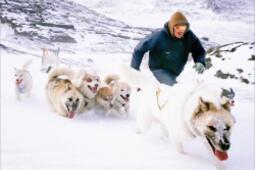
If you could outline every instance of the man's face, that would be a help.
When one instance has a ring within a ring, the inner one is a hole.
[[[179,25],[174,26],[174,36],[177,38],[182,38],[183,37],[185,32],[187,28],[187,25],[183,24]]]

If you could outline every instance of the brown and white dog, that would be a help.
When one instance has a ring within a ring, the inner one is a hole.
[[[100,87],[97,93],[96,98],[96,104],[103,107],[106,111],[106,115],[109,115],[113,110],[112,111],[113,107],[113,99],[114,95],[112,89],[112,88],[106,86],[104,87]]]
[[[81,112],[81,108],[84,104],[83,96],[82,95],[78,88],[76,88],[73,84],[68,78],[72,77],[73,76],[71,71],[67,68],[63,67],[58,67],[51,70],[48,77],[48,82],[46,86],[46,94],[47,100],[51,108],[59,114],[59,115],[70,118],[73,118],[75,114]],[[61,78],[61,76],[66,76],[68,77]]]
[[[29,97],[31,93],[33,81],[32,82],[32,77],[30,73],[27,69],[28,67],[32,62],[32,60],[28,60],[28,61],[24,63],[21,69],[19,69],[15,67],[14,68],[15,86],[15,92],[17,100],[20,100],[20,96],[21,94],[25,94]]]
[[[113,92],[114,97],[113,102],[113,109],[122,117],[126,117],[129,112],[130,106],[130,98],[132,90],[131,86],[127,83],[122,81],[119,81],[119,76],[117,75],[115,75],[111,74],[113,75],[108,75],[105,80],[105,83],[109,85]],[[110,115],[110,112],[109,113]]]

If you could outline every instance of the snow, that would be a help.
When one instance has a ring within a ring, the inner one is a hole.
[[[126,23],[130,25],[135,26],[154,28],[163,28],[164,23],[168,21],[173,13],[178,10],[182,11],[190,22],[192,31],[195,32],[198,37],[207,37],[212,41],[221,44],[238,41],[254,42],[254,37],[250,35],[254,35],[254,23],[254,14],[255,2],[249,0],[217,1],[220,6],[222,6],[222,13],[218,14],[212,11],[212,9],[208,8],[206,0],[142,0],[138,1],[134,0],[127,0],[123,1],[115,0],[96,0],[92,1],[88,0],[71,0],[77,3],[84,5],[96,11],[109,17]]]
[[[92,112],[78,116],[71,120],[60,116],[51,111],[48,106],[44,94],[44,89],[46,84],[47,74],[40,72],[40,58],[25,54],[8,53],[1,50],[1,169],[6,170],[45,170],[79,170],[83,169],[102,170],[152,170],[157,169],[164,170],[171,169],[182,170],[187,169],[206,170],[214,170],[215,168],[209,155],[203,144],[200,140],[187,141],[184,145],[185,151],[188,152],[184,155],[176,153],[170,142],[161,139],[159,126],[156,123],[147,133],[139,135],[135,133],[135,107],[131,107],[131,114],[128,119],[124,119],[113,117],[106,117],[101,114],[94,114]],[[229,152],[230,158],[225,162],[227,169],[236,170],[254,170],[254,86],[252,86],[236,83],[237,91],[237,100],[232,112],[236,118],[237,122],[234,128],[231,140],[232,144],[231,148]],[[33,63],[29,68],[33,78],[34,84],[31,98],[23,97],[21,103],[16,100],[14,92],[13,67],[15,66],[19,67],[29,58],[33,58]],[[102,53],[100,54],[84,54],[84,56],[90,56],[95,62],[94,66],[98,68],[114,68],[114,64],[110,64],[113,59],[117,62],[129,63],[130,54],[110,54]],[[192,63],[188,63],[183,74],[180,78],[180,81],[184,81],[186,77],[196,77],[192,70]],[[211,77],[207,76],[208,81],[215,82],[216,80]],[[135,104],[135,94],[132,99]]]

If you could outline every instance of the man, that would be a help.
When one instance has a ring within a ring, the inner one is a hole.
[[[139,43],[134,50],[131,63],[131,67],[135,69],[139,70],[142,59],[145,53],[149,50],[149,67],[153,74],[157,79],[160,82],[171,86],[175,84],[177,76],[181,73],[187,61],[189,52],[191,52],[194,62],[196,63],[195,66],[196,71],[200,74],[205,70],[205,51],[201,44],[199,40],[195,35],[189,28],[189,23],[184,15],[180,12],[175,12],[171,17],[169,21],[165,24],[163,28],[155,32],[148,36]]]

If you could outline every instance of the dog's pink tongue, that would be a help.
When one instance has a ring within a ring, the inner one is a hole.
[[[228,155],[227,152],[221,151],[220,151],[216,149],[214,153],[215,155],[216,156],[217,156],[219,160],[224,161],[222,160],[227,160],[228,159]]]
[[[69,112],[68,118],[72,119],[74,117],[75,113],[73,112]]]
[[[92,88],[93,93],[96,93],[97,89],[97,87],[93,87],[95,88]]]

